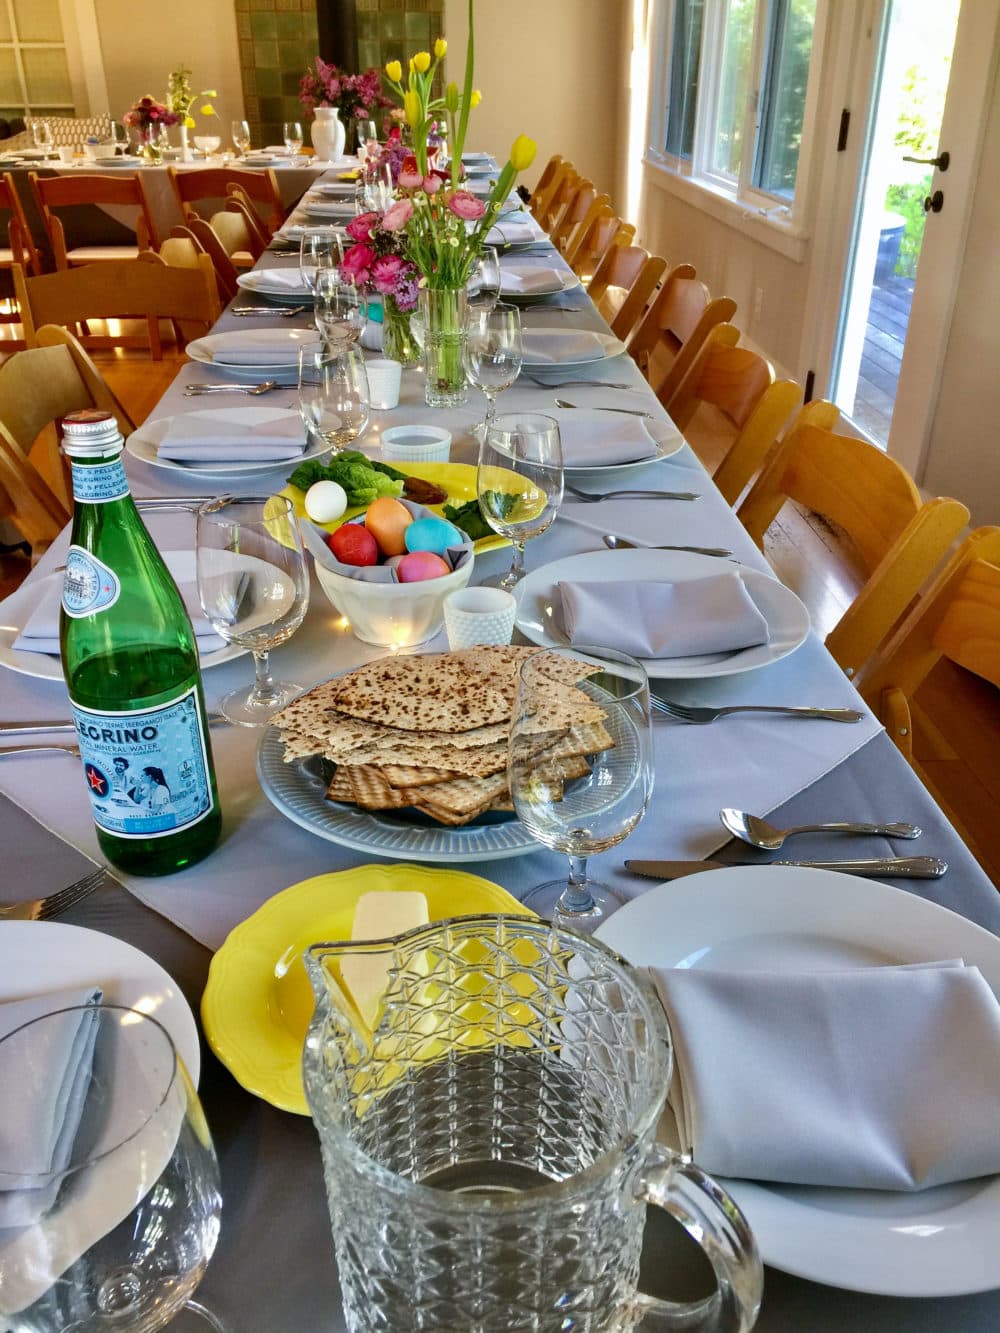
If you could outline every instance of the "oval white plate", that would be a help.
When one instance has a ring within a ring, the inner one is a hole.
[[[594,331],[601,344],[600,353],[580,359],[566,360],[556,362],[550,361],[534,362],[525,357],[523,365],[527,368],[557,371],[574,366],[592,364],[619,356],[626,350],[624,343],[612,335]],[[563,334],[567,332],[566,328],[549,326],[543,327],[532,326],[529,332],[551,335]]]
[[[146,422],[131,435],[126,442],[126,451],[138,459],[151,465],[193,475],[197,474],[228,475],[272,471],[281,468],[290,474],[304,459],[321,456],[329,451],[329,446],[318,440],[295,458],[263,462],[258,460],[246,462],[182,463],[159,458],[158,448],[173,418],[168,417]],[[249,407],[241,410],[250,413],[256,409]]]
[[[625,463],[590,466],[578,466],[564,465],[565,475],[583,477],[610,472],[616,472],[649,466],[677,453],[685,447],[685,440],[671,420],[649,420],[645,424],[656,445],[657,451],[656,456]],[[479,423],[471,432],[477,441],[481,443],[482,439],[483,423]],[[565,498],[567,502],[572,502],[574,497],[567,494]]]
[[[686,552],[637,550],[587,552],[549,563],[530,573],[521,584],[516,625],[529,640],[551,648],[568,644],[555,616],[556,586],[558,581],[577,580],[604,582],[632,579],[683,581],[705,577],[734,566],[723,564],[716,558]],[[666,659],[643,659],[649,677],[659,679],[706,679],[763,667],[784,658],[800,646],[810,632],[809,612],[793,592],[775,579],[754,569],[739,569],[747,590],[768,623],[769,641],[765,644],[728,653],[696,655]]]
[[[280,303],[313,305],[313,293],[304,285],[280,286],[268,280],[267,275],[272,272],[295,272],[298,277],[298,270],[286,268],[273,270],[265,269],[255,269],[248,272],[238,274],[236,282],[238,286],[259,296]]]
[[[618,911],[595,934],[635,965],[795,971],[892,965],[961,957],[969,965],[978,966],[995,991],[1000,990],[1000,939],[966,919],[901,889],[835,872],[762,866],[716,870],[654,887]],[[793,1274],[846,1289],[900,1297],[952,1296],[1000,1286],[1000,1177],[995,1176],[911,1193],[783,1186],[728,1179],[723,1182],[746,1214],[766,1263]]]
[[[0,631],[0,664],[18,673],[41,679],[63,680],[60,656],[14,649],[13,644],[30,615],[38,604],[41,589],[53,580],[61,579],[63,575],[54,572],[41,579],[30,579],[21,585],[4,601]],[[249,650],[233,645],[226,646],[200,656],[200,665],[203,670],[243,655]],[[195,577],[195,557],[192,551],[171,553],[191,558],[190,579]]]
[[[269,378],[292,384],[297,384],[298,369],[296,364],[281,363],[277,364],[260,359],[253,363],[234,364],[215,361],[214,354],[218,348],[239,346],[251,353],[255,346],[269,346],[281,339],[294,348],[320,342],[315,328],[256,328],[235,330],[221,334],[210,334],[187,343],[186,354],[193,361],[211,366],[222,374],[240,380],[247,378],[257,380]]]
[[[161,966],[138,949],[103,932],[59,922],[32,922],[8,921],[0,932],[0,1003],[93,984],[102,986],[104,1001],[140,1010],[156,1018],[170,1033],[196,1087],[200,1073],[200,1045],[194,1017],[179,987]]]
[[[552,271],[550,283],[544,287],[526,291],[510,290],[504,283],[504,268],[501,264],[501,274],[500,293],[503,300],[523,303],[574,289],[580,285],[580,281],[576,274],[558,269]]]

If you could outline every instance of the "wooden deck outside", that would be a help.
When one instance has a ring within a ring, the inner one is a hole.
[[[887,442],[895,398],[914,287],[913,279],[893,276],[873,286],[863,353],[852,419],[878,443],[884,446]]]

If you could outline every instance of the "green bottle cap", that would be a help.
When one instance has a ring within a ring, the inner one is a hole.
[[[121,450],[124,442],[114,415],[104,409],[83,409],[67,414],[63,419],[63,433],[62,444],[64,452],[72,457],[93,458],[107,454],[115,445]]]

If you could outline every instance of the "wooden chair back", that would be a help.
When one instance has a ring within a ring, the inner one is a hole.
[[[571,198],[582,177],[571,163],[564,163],[557,174],[545,197],[540,200],[535,215],[536,220],[543,229],[550,230],[559,214]]]
[[[610,205],[603,205],[586,229],[579,229],[565,252],[566,261],[581,280],[589,284],[593,279],[601,262],[615,245],[628,245],[634,238],[636,228],[616,215]]]
[[[643,247],[616,243],[611,246],[598,266],[588,287],[589,294],[617,337],[627,340],[642,318],[655,291],[667,268],[666,260],[659,256],[652,256]]]
[[[187,171],[168,166],[167,171],[183,216],[187,219],[198,214],[198,210],[191,206],[198,200],[224,200],[235,185],[247,199],[265,205],[268,226],[272,232],[283,224],[286,214],[282,203],[276,175],[273,169],[251,170],[230,167],[204,168],[194,171]]]
[[[531,200],[535,199],[540,193],[547,190],[554,176],[564,161],[561,155],[555,154],[547,161],[531,192],[528,207],[532,207]]]
[[[87,339],[90,346],[150,346],[155,360],[163,358],[158,326],[159,319],[176,320],[183,330],[207,331],[218,318],[221,310],[214,270],[207,255],[199,255],[197,268],[191,271],[166,265],[155,252],[147,251],[138,260],[116,260],[29,278],[20,265],[13,265],[14,284],[28,346],[36,346],[37,330],[43,324],[75,325],[91,319],[146,319],[150,329],[149,340],[133,335],[103,335]]]
[[[706,285],[698,279],[691,265],[678,265],[668,271],[658,292],[629,342],[629,350],[662,403],[668,403],[693,363],[711,328],[732,318],[737,304],[729,297],[713,298]]]
[[[762,548],[764,534],[787,500],[794,500],[827,519],[845,532],[869,575],[857,595],[826,641],[827,647],[849,676],[854,676],[902,616],[968,520],[969,510],[957,500],[940,497],[923,503],[915,484],[903,466],[872,444],[810,423],[790,431],[768,460],[737,513],[750,534]]]
[[[605,207],[610,207],[610,196],[599,192],[591,181],[581,181],[557,217],[551,229],[550,238],[558,250],[565,255],[570,246],[588,229],[590,224]]]
[[[250,199],[241,192],[238,188],[234,188],[227,197],[226,210],[242,219],[245,229],[250,241],[251,251],[255,259],[265,252],[271,239]]]
[[[766,358],[748,348],[738,347],[739,330],[729,323],[714,326],[689,371],[666,407],[678,428],[685,433],[702,403],[716,409],[715,428],[720,414],[723,434],[729,441],[727,451],[714,474],[714,482],[729,504],[735,504],[753,476],[757,473],[802,396],[801,387],[792,379],[775,380],[774,370]],[[823,409],[832,409],[832,420],[824,410],[815,423],[832,429],[838,415],[832,404],[822,404]],[[808,406],[819,410],[819,403]]]
[[[543,226],[543,218],[548,216],[552,201],[562,182],[571,175],[575,177],[578,175],[570,162],[557,155],[549,163],[529,199],[528,206],[536,220]]]
[[[169,238],[160,249],[160,254],[168,263],[177,262],[178,266],[196,267],[191,257],[198,254],[207,254],[213,264],[221,301],[226,304],[237,295],[237,272],[229,256],[212,226],[202,218],[191,218],[188,225],[174,227]],[[176,262],[163,252],[173,241],[183,242],[190,248],[184,252],[186,258],[181,258],[180,253]]]
[[[43,267],[40,255],[31,232],[26,216],[23,203],[11,172],[4,172],[0,178],[0,208],[10,211],[8,226],[9,257],[0,253],[0,267],[9,267],[13,263],[19,263],[34,275],[40,273]]]
[[[71,511],[44,479],[4,425],[0,422],[0,517],[10,520],[30,547],[32,560],[36,560],[59,534],[71,517]]]
[[[132,258],[149,248],[156,234],[144,179],[140,173],[130,174],[109,173],[105,175],[78,173],[47,177],[29,171],[29,182],[47,233],[57,269],[66,269],[72,266]],[[86,204],[107,205],[134,208],[136,212],[136,246],[124,245],[67,247],[65,228],[58,211]]]
[[[209,224],[235,269],[250,268],[263,251],[260,245],[251,234],[245,219],[241,212],[231,211],[228,208],[212,215]]]

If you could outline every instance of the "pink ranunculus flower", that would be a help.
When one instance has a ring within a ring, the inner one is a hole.
[[[423,177],[419,171],[411,171],[404,165],[399,174],[398,181],[398,185],[404,189],[416,189],[421,187],[423,183]]]
[[[398,255],[385,255],[376,259],[372,267],[372,280],[377,291],[383,294],[390,294],[394,292],[399,276],[404,266],[404,260]]]
[[[431,173],[424,177],[422,181],[422,187],[427,195],[434,195],[439,192],[442,187],[443,183],[437,175]]]
[[[410,220],[414,211],[412,202],[408,199],[402,199],[391,205],[384,213],[381,225],[384,230],[390,232],[397,232],[402,230]]]
[[[348,249],[345,254],[342,267],[345,274],[355,283],[368,281],[371,268],[377,257],[374,249],[366,243],[358,243]]]
[[[347,234],[355,241],[364,242],[369,240],[371,231],[378,221],[378,213],[374,211],[369,211],[354,218],[346,227]]]
[[[459,190],[452,193],[447,202],[448,209],[459,219],[474,221],[482,217],[485,211],[485,204],[474,195],[467,191]]]

